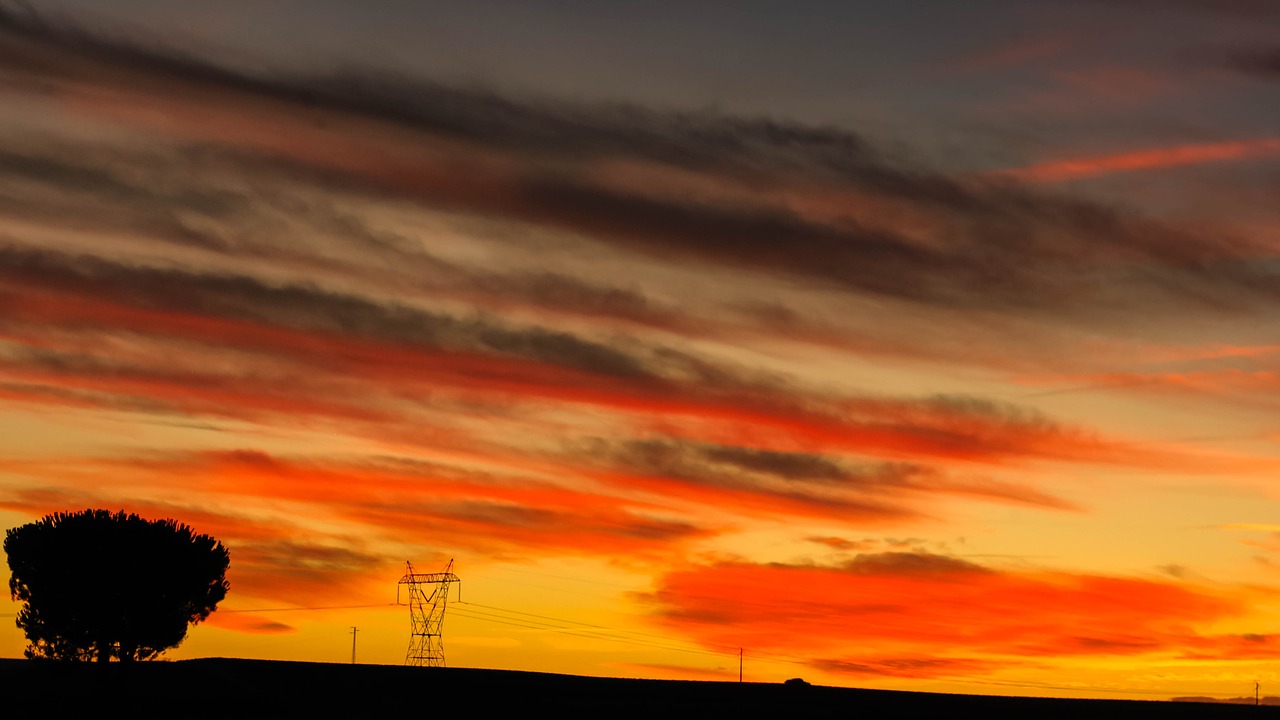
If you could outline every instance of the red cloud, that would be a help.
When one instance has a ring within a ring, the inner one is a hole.
[[[919,677],[987,672],[1006,665],[1048,661],[1055,657],[1158,654],[1185,657],[1235,657],[1243,648],[1275,657],[1270,638],[1203,635],[1196,628],[1245,612],[1243,600],[1207,589],[1156,580],[1061,572],[1013,572],[992,569],[947,556],[913,552],[865,554],[840,567],[730,563],[669,573],[649,598],[663,624],[709,647],[744,646],[758,652],[810,657],[816,666],[835,671]]]
[[[1032,182],[1059,182],[1118,173],[1233,160],[1243,160],[1280,155],[1280,138],[1261,138],[1250,140],[1169,147],[1048,162],[1026,167],[1000,171],[991,175]]]

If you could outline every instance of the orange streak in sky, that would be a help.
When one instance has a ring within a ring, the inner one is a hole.
[[[1031,166],[994,172],[990,176],[1011,178],[1029,182],[1058,182],[1118,173],[1223,161],[1247,159],[1280,155],[1280,138],[1264,138],[1252,140],[1170,147],[1044,163]]]

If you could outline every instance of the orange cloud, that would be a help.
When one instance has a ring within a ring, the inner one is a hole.
[[[490,556],[504,556],[519,549],[571,555],[658,556],[714,531],[657,503],[574,489],[533,479],[421,462],[350,462],[283,459],[256,452],[230,452],[126,460],[114,459],[0,463],[0,470],[43,478],[56,490],[18,492],[9,507],[42,513],[71,504],[127,503],[134,512],[149,510],[217,531],[240,544],[235,553],[237,572],[255,574],[249,583],[255,596],[281,597],[278,589],[265,596],[259,586],[293,583],[312,594],[388,562],[363,549],[366,544],[392,540],[403,543],[463,549]],[[303,526],[292,522],[266,527],[245,518],[190,509],[204,502],[224,509],[246,503],[288,503],[295,508],[310,508],[305,517],[338,523],[329,536],[311,537]],[[110,501],[102,498],[103,479],[128,476],[128,483],[115,483]],[[157,505],[156,497],[173,498]]]
[[[984,567],[957,558],[920,552],[863,553],[841,567],[732,563],[686,569],[667,574],[649,599],[662,624],[708,647],[743,646],[758,652],[810,658],[815,666],[835,671],[926,677],[988,672],[998,668],[1069,657],[1155,654],[1188,658],[1231,657],[1243,650],[1273,657],[1278,653],[1268,636],[1213,636],[1196,629],[1246,612],[1248,606],[1240,597],[1201,587],[1156,580],[1053,571],[1007,571]]]
[[[1280,138],[1261,138],[1251,140],[1168,147],[1123,153],[1056,161],[990,173],[991,177],[1003,177],[1028,182],[1043,183],[1067,181],[1119,173],[1208,163],[1280,156]]]

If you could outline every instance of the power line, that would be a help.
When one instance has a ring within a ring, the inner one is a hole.
[[[607,632],[649,638],[663,642],[688,642],[650,633],[612,628],[559,618],[475,603],[466,602],[465,604],[506,613],[541,619],[557,623],[564,623]],[[615,636],[603,636],[607,639],[659,648],[704,654],[737,657],[742,649],[738,646],[706,643],[696,643],[705,648],[723,647],[725,650],[691,650],[659,644],[631,638],[619,638]],[[812,659],[764,651],[752,653],[753,659],[769,662],[806,665],[812,665]],[[534,629],[558,629],[543,623],[535,625],[519,625]],[[598,635],[584,635],[579,633],[591,633],[591,630],[581,630],[578,634],[585,637],[595,637]],[[508,618],[504,618],[505,624],[517,624]],[[566,631],[570,628],[559,628]]]
[[[557,622],[567,623],[589,628],[618,632],[645,637],[649,637],[661,640],[669,640],[669,637],[629,630],[624,630],[559,618],[503,608],[476,603],[466,602],[464,604],[496,611],[542,619]],[[737,649],[731,646],[725,645],[722,647]]]
[[[554,619],[550,622],[541,620],[520,619],[458,607],[455,612],[472,619],[537,630],[545,630],[590,639],[605,640],[643,647],[711,656],[722,656],[727,654],[718,651],[694,649],[672,645],[669,638],[666,643],[656,642],[624,636],[625,631],[599,626],[591,626],[573,621]],[[585,625],[587,629],[555,624],[555,622]],[[503,612],[519,612],[503,610],[498,609]]]
[[[455,612],[474,620],[528,629],[548,631],[589,639],[601,640],[655,649],[724,658],[738,656],[741,650],[738,646],[701,644],[702,648],[725,647],[724,651],[713,649],[695,649],[671,644],[676,643],[698,644],[660,635],[616,628],[546,615],[459,600],[457,604],[470,607],[455,607]],[[964,686],[993,686],[1084,693],[1107,693],[1131,695],[1224,697],[1231,694],[1217,691],[1130,689],[1109,687],[1056,685],[1045,683],[949,678],[937,678],[938,681]],[[219,613],[265,613],[384,608],[398,607],[397,603],[376,604],[278,607],[223,609]],[[814,659],[765,651],[751,651],[747,656],[757,662],[796,665],[819,669]],[[671,593],[687,597],[714,600],[723,598],[687,593]],[[609,583],[563,578],[602,585],[626,587]],[[2,613],[0,617],[16,617],[18,613]],[[529,574],[540,574],[530,571],[523,571]],[[355,636],[353,627],[353,651]]]
[[[1175,691],[1110,688],[1094,686],[1068,686],[1026,682],[970,680],[951,680],[959,684],[967,684],[1018,687],[1037,689],[1059,690],[1073,692],[1103,692],[1125,694],[1136,694],[1166,696],[1204,696],[1208,697],[1221,696],[1228,694],[1220,692],[1206,692],[1191,690],[1181,690]]]
[[[464,602],[462,604],[534,619],[524,620],[466,609],[461,610],[464,616],[479,620],[530,629],[547,630],[580,637],[606,640],[645,647],[719,657],[737,656],[741,648],[734,648],[734,652],[689,649],[661,643],[648,642],[610,633],[632,634],[666,640],[660,636],[617,629],[549,616],[476,603]],[[940,678],[939,680],[960,685],[981,685],[1085,693],[1107,693],[1131,695],[1220,697],[1230,693],[1181,689],[1173,690],[1129,689],[1093,686],[1069,686],[1044,683],[952,678]],[[762,651],[750,653],[749,657],[759,662],[796,665],[815,668],[814,659]]]
[[[626,630],[534,613],[460,600],[459,604],[492,611],[486,612],[464,608],[455,608],[455,612],[474,620],[528,629],[550,631],[590,639],[603,640],[643,647],[693,654],[721,657],[736,656],[738,648],[722,645],[727,650],[705,649],[693,649],[669,644],[683,641],[649,633]],[[949,678],[944,681],[962,685],[981,685],[1084,693],[1088,692],[1160,696],[1201,695],[1211,697],[1222,696],[1228,693],[1208,691],[1180,690],[1148,690],[1113,688],[1090,686],[1068,686],[1043,683]],[[753,651],[748,655],[755,661],[776,664],[784,664],[814,667],[816,662],[811,658],[766,651]],[[394,607],[394,603],[372,605],[318,606],[226,610],[221,612],[283,612],[340,609],[362,609]],[[514,618],[494,613],[520,616]],[[651,638],[657,642],[649,641],[642,638]]]
[[[383,603],[385,604],[363,605],[319,606],[302,606],[267,608],[229,609],[220,609],[216,612],[225,613],[238,613],[257,612],[261,613],[274,612],[311,611],[325,610],[348,609],[368,609],[373,608],[396,607],[397,603]]]

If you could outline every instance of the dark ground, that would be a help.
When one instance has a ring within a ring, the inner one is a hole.
[[[222,718],[228,720],[264,717],[359,718],[424,717],[438,715],[490,717],[499,712],[513,718],[629,717],[652,711],[662,717],[786,718],[833,717],[909,718],[1068,718],[1141,720],[1145,718],[1280,718],[1280,708],[1158,701],[1036,699],[918,693],[775,684],[611,679],[510,671],[217,659],[122,665],[64,664],[19,660],[0,660],[0,702],[5,716],[69,717],[82,712],[108,717]]]

